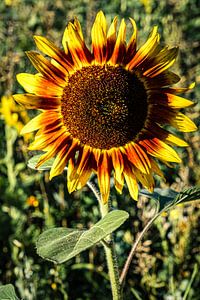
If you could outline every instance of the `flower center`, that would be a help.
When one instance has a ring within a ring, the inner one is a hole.
[[[126,70],[119,66],[115,67],[111,66],[88,66],[79,70],[69,77],[68,85],[64,88],[61,105],[61,111],[63,116],[64,124],[73,137],[78,139],[82,143],[94,148],[105,149],[122,146],[131,141],[135,138],[142,128],[147,116],[147,95],[143,84],[136,75]]]

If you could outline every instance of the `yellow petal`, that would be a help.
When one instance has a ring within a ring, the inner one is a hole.
[[[74,26],[79,35],[82,40],[84,40],[84,39],[81,26],[80,23],[76,17],[74,19]]]
[[[169,88],[161,89],[161,91],[164,90],[166,92],[174,94],[179,93],[183,93],[189,91],[195,87],[195,82],[191,83],[187,88],[177,88],[179,87],[173,88]],[[160,93],[160,90],[159,91]]]
[[[107,27],[106,19],[102,11],[100,11],[97,15],[94,23],[92,29],[91,33],[92,37],[92,46],[95,59],[96,62],[100,64],[104,64],[106,60],[106,51],[107,39],[106,35]]]
[[[68,39],[68,48],[72,56],[74,63],[76,67],[81,68],[82,66],[86,66],[89,65],[92,60],[92,56],[90,52],[86,46],[83,39],[82,38],[79,33],[79,32],[74,25],[75,24],[69,23],[67,32],[66,33],[68,36],[67,41]]]
[[[157,32],[157,26],[154,26],[154,27],[151,34],[149,38],[146,42],[136,53],[132,60],[127,64],[126,68],[130,70],[131,70],[136,67],[137,67],[142,63],[149,57],[151,57],[152,53],[156,48],[158,44],[159,38],[159,36]]]
[[[156,104],[161,105],[172,108],[173,109],[178,109],[188,107],[194,105],[195,103],[189,100],[178,96],[173,94],[166,93],[162,93],[162,89],[161,88],[160,93],[157,94],[157,92],[154,93],[154,90],[151,96],[151,102]]]
[[[175,150],[173,149],[162,141],[156,138],[151,138],[153,139],[146,139],[139,142],[147,151],[149,154],[161,160],[172,162],[181,163],[181,160]]]
[[[174,145],[182,147],[187,147],[188,145],[185,141],[177,137],[166,130],[157,125],[151,125],[151,127],[148,131],[148,135],[153,135],[158,137],[159,139],[168,144]]]
[[[23,105],[28,109],[39,109],[46,110],[57,109],[60,105],[61,98],[57,97],[38,96],[37,95],[25,94],[15,94],[17,95],[13,95],[13,96],[15,100],[16,101],[22,105]]]
[[[193,121],[191,121],[188,117],[183,114],[179,112],[174,119],[171,120],[170,124],[179,130],[183,132],[192,132],[197,130],[198,129],[196,125],[195,125]]]
[[[150,77],[152,78],[157,76],[164,71],[173,65],[177,56],[178,52],[178,48],[177,47],[170,49],[168,49],[167,47],[163,49],[152,59],[151,65],[152,63],[153,67],[147,69],[143,74],[145,76]]]
[[[138,198],[138,186],[136,178],[134,174],[134,170],[127,164],[126,163],[124,171],[124,175],[127,185],[129,192],[131,196],[134,200],[137,200]]]
[[[157,163],[156,164],[155,160],[150,158],[151,165],[152,171],[164,179],[164,175]]]
[[[100,156],[98,163],[97,172],[98,177],[98,181],[102,198],[103,202],[103,203],[107,203],[109,198],[110,190],[110,175],[111,171],[109,158],[107,152],[105,151],[103,151]]]
[[[76,149],[77,145],[77,141],[74,141],[71,145],[71,147],[69,143],[66,145],[64,145],[62,149],[61,149],[57,155],[56,159],[55,159],[53,164],[51,168],[50,175],[50,181],[53,177],[57,176],[63,172],[64,168],[65,168],[67,163],[70,158],[75,156]],[[67,138],[66,141],[67,143]]]
[[[109,61],[110,62],[114,65],[118,63],[122,63],[123,61],[126,50],[125,38],[126,34],[126,25],[124,19],[122,19],[119,29],[119,31],[116,42],[113,52],[113,53]]]
[[[171,107],[176,109],[188,107],[194,105],[194,102],[191,101],[187,99],[171,94],[168,93],[164,95],[168,96],[167,97],[168,101],[168,105]]]
[[[91,148],[87,146],[84,146],[84,148],[79,150],[79,153],[76,165],[70,173],[69,179],[70,181],[69,187],[71,192],[75,190],[75,189],[79,189],[83,187],[86,183],[88,180],[92,170],[91,163]]]
[[[137,27],[135,21],[131,18],[129,18],[131,23],[133,27],[133,33],[131,37],[127,46],[126,54],[126,58],[127,64],[132,58],[134,54],[135,56],[136,51],[137,41]]]
[[[50,133],[45,135],[36,136],[34,140],[30,145],[28,148],[30,150],[43,150],[47,148],[48,146],[53,147],[53,145],[57,145],[58,143],[58,139],[62,136],[63,138],[67,138],[69,135],[69,133],[66,133],[64,128],[61,128],[61,129],[54,133]]]
[[[120,151],[114,148],[113,148],[111,152],[112,161],[114,169],[114,173],[115,187],[118,192],[121,193],[123,188],[124,182],[124,177],[123,172],[124,166],[123,157]]]
[[[65,144],[66,143],[66,139],[65,135],[62,135],[58,137],[56,143],[55,143],[49,147],[48,151],[43,155],[42,155],[37,163],[36,168],[40,167],[43,163],[56,155]]]
[[[52,42],[46,38],[41,36],[34,36],[34,38],[36,45],[40,51],[56,60],[59,64],[60,68],[65,75],[66,71],[69,71],[74,68],[73,67],[70,62],[67,58],[66,54],[61,50]]]
[[[147,174],[144,174],[139,171],[140,170],[135,170],[136,176],[139,181],[140,181],[143,186],[151,192],[153,192],[154,186],[155,185],[153,177],[151,173]]]
[[[150,163],[148,157],[140,146],[135,143],[129,143],[125,146],[126,152],[127,158],[128,158],[130,162],[142,172],[146,174],[149,173]]]
[[[24,73],[21,73],[17,75],[17,79],[20,84],[27,92],[32,93],[38,95],[57,96],[61,96],[63,93],[63,88],[60,87],[55,83],[46,79],[37,73],[36,75]]]
[[[26,124],[23,128],[21,132],[22,135],[26,133],[29,133],[37,130],[42,126],[50,124],[54,121],[61,118],[62,117],[60,113],[52,111],[48,111],[41,113]]]
[[[67,74],[63,74],[62,71],[53,65],[46,59],[41,55],[36,52],[32,51],[28,51],[30,52],[26,52],[27,55],[34,66],[44,77],[49,79],[61,86],[65,86],[66,85],[66,81],[68,77]]]
[[[116,40],[116,35],[117,21],[117,17],[115,17],[112,22],[109,28],[107,35],[107,45],[106,49],[107,53],[106,59],[107,57],[107,61],[109,60],[113,52],[115,46]]]

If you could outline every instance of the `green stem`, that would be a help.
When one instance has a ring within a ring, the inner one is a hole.
[[[106,237],[106,238],[102,244],[103,244],[106,256],[107,262],[108,270],[110,281],[113,299],[114,300],[122,300],[121,285],[120,286],[119,275],[119,271],[116,253],[115,254],[114,241],[111,233],[110,235]],[[89,181],[87,183],[88,186],[94,194],[98,201],[102,218],[106,216],[106,214],[108,214],[110,207],[109,203],[104,204],[100,194],[94,184]]]
[[[154,217],[148,222],[144,228],[140,233],[136,239],[135,243],[133,245],[126,261],[121,274],[120,279],[120,283],[123,288],[125,281],[125,280],[131,263],[135,252],[138,245],[141,241],[145,234],[159,215],[159,213],[156,213]]]
[[[114,243],[113,239],[112,234],[105,238],[106,242],[107,243],[103,243],[107,261],[108,270],[110,281],[113,299],[114,300],[122,300],[121,289],[119,279],[119,270],[118,266],[117,259],[114,247]],[[102,219],[109,211],[109,206],[107,202],[107,204],[103,204],[102,198],[100,202],[100,208]]]
[[[15,130],[8,125],[5,125],[5,131],[6,141],[7,153],[5,158],[5,162],[7,167],[7,174],[8,178],[9,186],[10,191],[14,191],[14,189],[16,185],[16,178],[14,169],[13,152],[13,145],[15,141],[17,136]]]

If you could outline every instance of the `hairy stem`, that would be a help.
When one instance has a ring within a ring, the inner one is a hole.
[[[120,283],[119,280],[119,270],[118,266],[117,259],[114,246],[114,241],[111,233],[106,239],[105,238],[106,243],[103,243],[106,256],[108,269],[110,280],[112,292],[113,300],[122,300]],[[101,199],[100,208],[102,219],[109,211],[109,204],[103,204],[103,202]]]
[[[112,292],[113,300],[122,300],[121,289],[120,283],[119,280],[119,270],[114,245],[114,241],[111,233],[110,235],[106,237],[102,244],[103,244],[106,256],[107,264],[111,287]],[[101,195],[93,183],[89,182],[87,182],[88,187],[89,187],[94,194],[98,201],[102,218],[106,216],[106,214],[108,214],[110,207],[109,203],[104,204],[102,198],[101,200]]]

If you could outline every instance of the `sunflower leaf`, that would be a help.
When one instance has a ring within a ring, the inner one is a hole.
[[[14,287],[12,284],[8,284],[6,285],[0,286],[0,299],[5,300],[19,300],[19,299],[16,295]]]
[[[140,192],[141,195],[145,195],[146,197],[154,199],[158,201],[159,205],[159,211],[165,211],[180,203],[186,202],[194,200],[200,200],[200,187],[196,186],[198,187],[194,187],[187,189],[185,189],[179,193],[171,189],[165,189],[155,188],[153,193],[151,193],[146,190],[142,189]]]
[[[193,187],[186,189],[185,189],[177,195],[176,200],[176,201],[187,202],[187,201],[200,200],[200,186],[195,186],[197,187]]]
[[[56,228],[50,229],[44,232],[40,235],[38,240],[36,244],[37,252],[40,256],[55,263],[62,263],[72,258],[81,252],[96,244],[102,240],[111,233],[123,224],[129,216],[127,212],[120,210],[116,210],[109,213],[92,227],[88,230],[80,230],[65,228]]]
[[[40,158],[43,154],[39,154],[34,156],[28,160],[28,164],[27,164],[29,168],[36,170],[44,171],[46,170],[50,170],[52,166],[55,159],[56,158],[52,158],[43,163],[40,167],[36,168],[37,162],[38,162]]]

